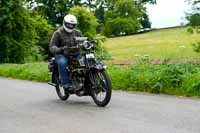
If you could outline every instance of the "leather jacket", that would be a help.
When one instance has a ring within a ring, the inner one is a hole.
[[[51,53],[56,54],[58,53],[66,55],[76,55],[80,53],[80,48],[77,48],[76,44],[74,40],[74,37],[80,37],[82,36],[81,32],[75,29],[75,30],[70,33],[66,32],[63,27],[61,28],[60,28],[54,32],[50,42],[49,46]],[[65,49],[62,48],[65,47]]]

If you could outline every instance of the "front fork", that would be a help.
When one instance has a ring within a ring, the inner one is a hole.
[[[106,69],[107,68],[102,62],[98,62],[91,68],[90,69],[88,73],[90,81],[94,87],[95,85],[96,87],[96,81],[95,81],[97,77],[95,77],[94,73],[97,71],[102,71]]]

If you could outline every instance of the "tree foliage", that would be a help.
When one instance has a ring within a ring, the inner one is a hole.
[[[189,22],[190,25],[194,27],[200,26],[200,0],[187,0],[190,5],[191,3],[192,7],[190,8],[192,8],[190,12],[186,14],[186,18]]]
[[[24,8],[21,0],[9,0],[5,1],[1,1],[0,14],[1,18],[0,19],[0,45],[1,43],[0,50],[0,63],[5,62],[22,63],[28,60],[32,60],[31,58],[37,59],[39,55],[38,56],[37,51],[39,54],[39,48],[35,45],[40,42],[40,36],[46,26],[47,26],[51,27],[46,23],[46,25],[42,25],[42,29],[39,25],[46,21],[42,17],[38,15],[32,15],[29,11]]]
[[[187,18],[189,22],[192,27],[200,26],[200,14],[199,13],[196,13],[189,15]]]
[[[71,8],[75,6],[83,6],[88,8],[89,9],[96,9],[96,2],[99,0],[95,1],[97,0],[26,0],[27,3],[28,1],[29,8],[33,8],[35,10],[39,12],[43,15],[44,15],[47,20],[48,20],[51,25],[58,26],[62,25],[63,20],[64,16],[68,13]],[[38,6],[35,6],[36,5]]]
[[[106,19],[105,26],[103,29],[104,34],[108,36],[111,35],[129,34],[137,31],[140,27],[140,23],[139,19],[142,15],[142,14],[139,10],[135,2],[132,1],[134,0],[119,0],[115,1],[110,1],[110,3],[108,3],[110,6],[105,15],[105,21]]]
[[[90,12],[86,10],[86,8],[78,6],[74,6],[76,7],[71,8],[69,12],[69,13],[73,14],[77,17],[78,21],[77,29],[78,28],[81,32],[82,30],[83,35],[88,37],[90,38],[94,38],[96,35],[96,28],[98,24],[97,20],[93,13]]]
[[[189,25],[192,27],[189,27],[187,31],[192,34],[195,33],[199,34],[200,32],[200,0],[187,0],[188,3],[192,5],[192,7],[190,8],[192,8],[191,12],[186,14],[186,18],[189,22]],[[199,53],[200,51],[200,40],[195,41],[197,42],[192,43],[193,47],[195,52]]]
[[[136,32],[140,27],[138,26],[140,25],[138,21],[134,21],[130,19],[126,18],[116,17],[118,18],[111,19],[107,21],[105,26],[103,30],[103,31],[106,36],[115,35],[115,36],[120,35],[125,35]]]

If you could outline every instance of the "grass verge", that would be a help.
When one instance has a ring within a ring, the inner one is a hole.
[[[172,95],[185,96],[194,96],[199,97],[200,95],[200,69],[199,64],[196,64],[187,63],[183,64],[160,64],[158,65],[146,64],[129,66],[129,67],[112,66],[109,68],[109,72],[111,76],[111,79],[113,84],[113,88],[118,90],[119,89],[131,91],[137,91],[155,93],[159,94],[159,93]]]
[[[108,67],[108,72],[111,78],[113,87],[115,89],[120,90],[137,91],[155,93],[160,93],[173,95],[186,96],[195,96],[200,97],[200,64],[184,63],[180,64],[162,64],[158,65],[146,64],[135,65],[126,67],[116,66],[112,66],[114,65]],[[50,80],[50,74],[47,68],[47,63],[31,63],[27,64],[21,64],[23,65],[15,64],[0,64],[0,76],[6,77],[10,77],[20,79],[32,80],[35,81],[46,82]]]
[[[26,64],[1,64],[0,67],[0,76],[5,77],[10,77],[20,79],[30,80],[34,81],[45,82],[49,81],[50,74],[49,73],[47,67],[47,63],[28,63]]]

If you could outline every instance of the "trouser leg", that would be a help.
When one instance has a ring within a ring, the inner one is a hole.
[[[56,63],[57,63],[59,74],[61,78],[61,81],[62,85],[67,85],[69,83],[68,74],[66,68],[68,64],[68,59],[63,55],[56,55],[55,58]]]

